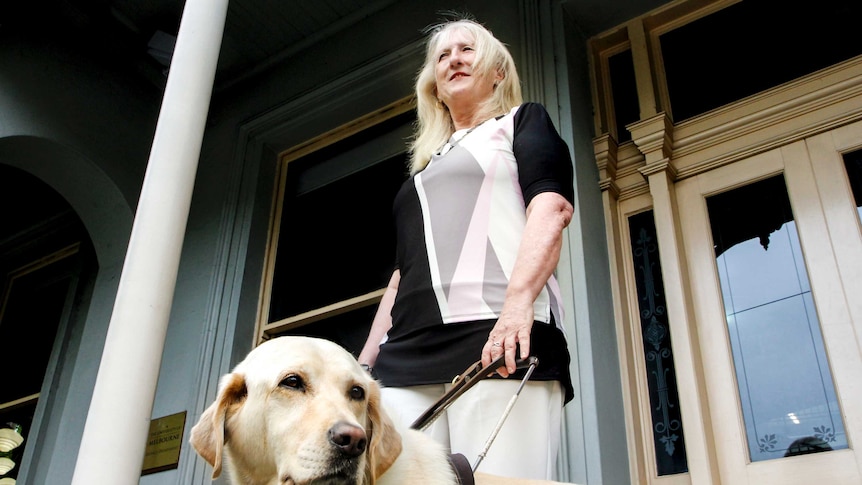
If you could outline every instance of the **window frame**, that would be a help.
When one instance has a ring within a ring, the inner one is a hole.
[[[414,96],[408,96],[324,133],[318,135],[285,150],[278,155],[273,195],[271,205],[267,241],[264,257],[263,271],[255,330],[256,342],[260,343],[276,335],[297,329],[303,326],[361,308],[378,304],[385,290],[385,286],[367,293],[349,298],[270,322],[269,317],[276,258],[278,250],[282,216],[286,192],[287,173],[291,162],[298,160],[314,152],[357,134],[380,123],[415,109],[416,104]]]

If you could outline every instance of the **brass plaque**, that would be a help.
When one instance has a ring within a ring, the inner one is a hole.
[[[142,475],[178,468],[180,451],[183,439],[186,411],[152,420],[149,431],[143,465]]]

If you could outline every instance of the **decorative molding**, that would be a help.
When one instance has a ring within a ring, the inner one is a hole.
[[[606,191],[610,194],[613,199],[618,200],[620,195],[620,189],[614,180],[605,178],[607,179],[600,179],[598,184],[602,192]]]
[[[677,125],[677,132],[690,133],[677,138],[674,145],[674,151],[680,156],[703,150],[707,146],[741,137],[768,127],[799,118],[803,114],[821,110],[826,107],[840,103],[862,94],[862,56],[860,56],[830,69],[801,78],[795,81],[736,102]],[[707,128],[698,129],[702,125]]]
[[[544,87],[544,77],[543,68],[544,60],[541,35],[541,23],[539,5],[533,0],[520,0],[519,5],[521,24],[521,57],[518,71],[522,82],[524,99],[545,104]]]
[[[607,179],[612,181],[616,180],[618,159],[617,160],[618,145],[615,139],[609,134],[605,134],[593,139],[594,152],[599,173],[599,179],[603,180]]]
[[[677,171],[673,163],[672,155],[673,131],[673,123],[667,114],[662,112],[652,117],[628,125],[627,129],[632,133],[633,141],[645,158],[646,164],[637,170],[647,179],[650,175],[660,172],[666,172],[671,180],[676,180]]]
[[[686,178],[802,139],[862,119],[862,55],[834,67],[737,102],[677,125],[674,130],[673,157],[677,162],[680,178]]]
[[[625,127],[632,133],[632,139],[638,148],[644,155],[648,164],[657,159],[669,158],[672,154],[673,134],[673,125],[672,121],[666,113],[662,112],[654,116],[632,123]]]
[[[638,170],[647,180],[652,175],[662,172],[666,173],[671,181],[677,180],[677,171],[670,158],[664,158],[664,159],[649,163],[640,169]]]
[[[599,165],[599,185],[601,189],[610,188],[605,179],[613,181],[613,186],[617,192],[617,200],[623,200],[649,193],[649,185],[640,171],[645,166],[645,157],[632,142],[627,142],[621,145],[615,145],[612,152],[609,147],[605,148],[603,145],[611,142],[602,139],[604,136],[594,139],[594,150],[598,150],[596,156],[597,164],[602,163],[606,165]],[[611,166],[611,152],[613,156],[613,166]],[[598,152],[608,150],[608,154]],[[607,174],[602,173],[602,169],[607,170]],[[609,158],[601,161],[600,157]],[[611,178],[611,169],[613,174]]]
[[[643,195],[651,195],[648,183],[644,180],[637,184],[633,184],[621,189],[618,199],[622,201],[628,199],[637,197]]]
[[[646,177],[657,170],[668,169],[673,180],[681,180],[862,119],[862,55],[827,70],[737,102],[673,126],[660,115],[628,125],[633,134],[634,144],[643,156],[643,161],[626,155],[631,150],[627,143],[617,148],[615,180],[619,186],[621,199],[641,192],[640,183],[630,178],[635,170]],[[593,143],[604,143],[599,136]],[[670,166],[665,163],[665,158],[670,158]],[[597,150],[597,164],[600,156]]]

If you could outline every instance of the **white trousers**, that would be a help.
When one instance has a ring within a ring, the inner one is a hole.
[[[556,474],[556,460],[560,442],[563,395],[558,381],[528,381],[499,432],[482,461],[477,471],[508,477],[553,480]],[[453,452],[464,454],[473,467],[520,383],[520,379],[485,379],[461,396],[424,431]],[[451,388],[450,384],[382,388],[382,398],[387,411],[394,420],[407,428],[426,410]]]

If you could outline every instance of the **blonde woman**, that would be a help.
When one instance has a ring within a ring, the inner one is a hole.
[[[478,471],[521,478],[554,479],[563,405],[572,398],[568,351],[562,324],[561,302],[554,271],[560,257],[562,234],[573,216],[572,166],[569,151],[541,104],[523,103],[517,71],[508,49],[481,24],[466,19],[439,24],[429,35],[425,62],[416,79],[417,127],[411,150],[411,176],[393,201],[397,233],[396,268],[380,304],[359,361],[372,369],[384,387],[384,400],[393,417],[408,425],[449,389],[453,377],[480,358],[486,365],[503,354],[506,364],[493,379],[486,379],[457,400],[427,431],[453,451],[471,458],[477,457],[520,382],[516,359],[537,356],[540,362]]]

